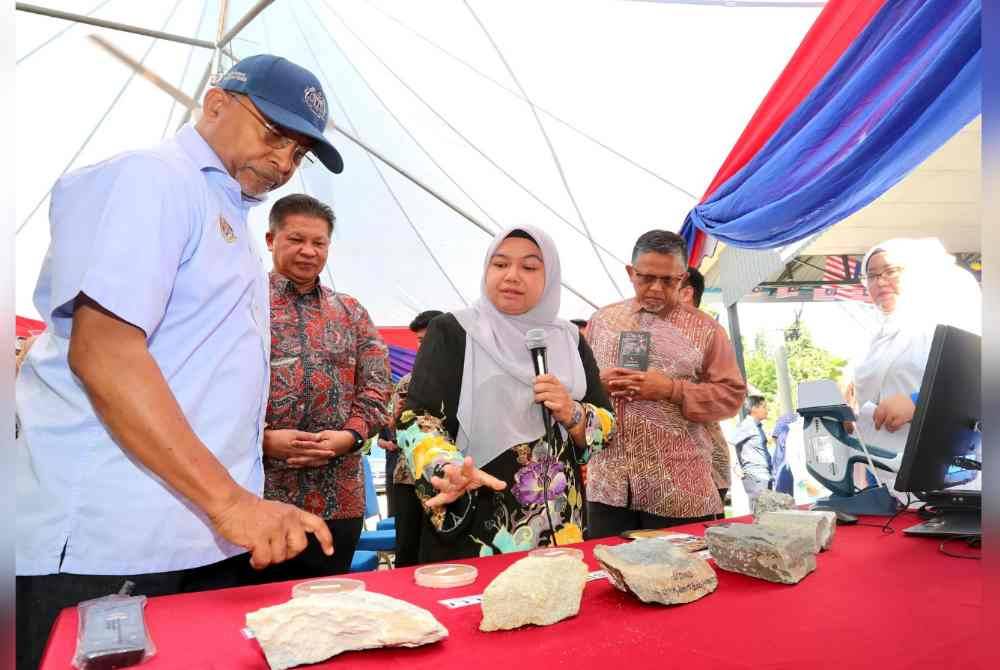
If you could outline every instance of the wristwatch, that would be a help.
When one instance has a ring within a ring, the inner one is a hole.
[[[351,433],[354,438],[354,443],[351,448],[349,452],[355,452],[360,451],[364,445],[365,441],[364,437],[357,431],[349,428],[344,430]]]

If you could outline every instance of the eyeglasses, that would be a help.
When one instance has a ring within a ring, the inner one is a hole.
[[[637,271],[633,270],[633,278],[636,283],[642,286],[651,286],[658,282],[662,282],[665,288],[671,288],[678,287],[688,276],[687,272],[677,275],[670,275],[662,276],[640,273]]]
[[[861,278],[865,283],[872,284],[876,283],[880,278],[884,278],[887,282],[893,282],[899,278],[904,268],[897,266],[889,266],[879,273],[868,273],[861,275]]]
[[[309,150],[283,134],[276,128],[252,109],[241,101],[237,95],[230,93],[229,95],[259,123],[265,128],[266,134],[264,141],[271,148],[277,150],[283,150],[294,144],[298,146],[293,153],[293,161],[298,165],[304,157],[310,164],[315,162],[309,154]]]

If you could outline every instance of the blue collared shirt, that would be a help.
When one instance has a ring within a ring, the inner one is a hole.
[[[146,333],[148,347],[192,428],[238,483],[259,496],[263,487],[261,440],[268,394],[270,334],[267,279],[247,225],[248,209],[261,201],[246,198],[213,150],[191,125],[155,149],[124,153],[99,164],[74,171],[59,180],[52,194],[50,217],[51,239],[33,299],[47,326],[21,368],[16,387],[17,409],[22,428],[17,447],[17,575],[57,573],[123,575],[178,570],[209,564],[244,551],[217,536],[201,512],[116,444],[97,415],[80,381],[69,370],[67,358],[75,297],[81,292]]]

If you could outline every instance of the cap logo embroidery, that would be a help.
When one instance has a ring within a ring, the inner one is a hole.
[[[219,221],[219,226],[222,237],[226,242],[231,244],[235,242],[237,238],[233,229],[229,223],[220,214]]]
[[[315,87],[308,87],[304,92],[304,100],[308,108],[316,117],[318,121],[324,121],[327,116],[327,104],[323,92]]]
[[[234,79],[244,83],[247,81],[247,75],[240,71],[233,69],[224,75],[221,81],[226,81],[232,79]]]

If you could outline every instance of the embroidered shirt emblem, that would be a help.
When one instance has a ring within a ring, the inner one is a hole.
[[[237,237],[231,225],[220,214],[219,221],[219,226],[223,239],[228,243],[233,243],[236,241]]]

